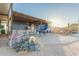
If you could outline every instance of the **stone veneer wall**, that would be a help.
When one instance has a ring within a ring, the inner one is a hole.
[[[13,21],[12,28],[14,30],[25,30],[25,29],[27,25],[25,23],[17,22]]]

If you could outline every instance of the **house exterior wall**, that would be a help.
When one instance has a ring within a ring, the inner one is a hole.
[[[0,15],[0,25],[2,25],[5,31],[5,34],[7,34],[7,29],[8,31],[7,24],[8,16]],[[0,29],[1,31],[1,27]],[[0,32],[0,34],[1,34],[1,33]]]
[[[25,29],[27,25],[24,23],[13,21],[12,24],[12,30],[25,30]]]

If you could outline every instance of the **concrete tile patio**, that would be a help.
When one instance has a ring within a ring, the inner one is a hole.
[[[45,34],[47,35],[39,36],[35,36],[38,40],[39,42],[42,46],[40,50],[41,51],[31,52],[26,52],[26,54],[23,54],[23,55],[20,53],[16,53],[14,49],[10,48],[7,44],[8,40],[8,37],[4,36],[6,37],[1,37],[0,40],[0,56],[20,56],[20,55],[24,56],[22,55],[26,56],[75,56],[79,55],[79,46],[78,48],[79,44],[79,34],[75,34],[66,36],[62,35],[54,34]]]

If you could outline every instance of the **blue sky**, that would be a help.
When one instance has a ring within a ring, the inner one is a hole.
[[[64,4],[60,4],[56,3],[58,4],[54,3],[14,3],[13,5],[13,9],[16,11],[26,14],[36,17],[46,19],[47,20],[51,20],[55,26],[56,25],[62,26],[67,24],[70,23],[78,22],[79,18],[79,4],[66,4],[62,3]]]

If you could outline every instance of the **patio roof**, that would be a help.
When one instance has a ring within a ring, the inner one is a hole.
[[[0,3],[0,15],[8,15],[11,4],[12,3]]]
[[[47,21],[42,19],[38,18],[28,15],[24,14],[19,12],[13,11],[13,21],[24,22],[24,23],[28,23],[32,24],[30,23],[35,24],[40,24],[42,21],[43,25],[45,23],[47,23]]]

